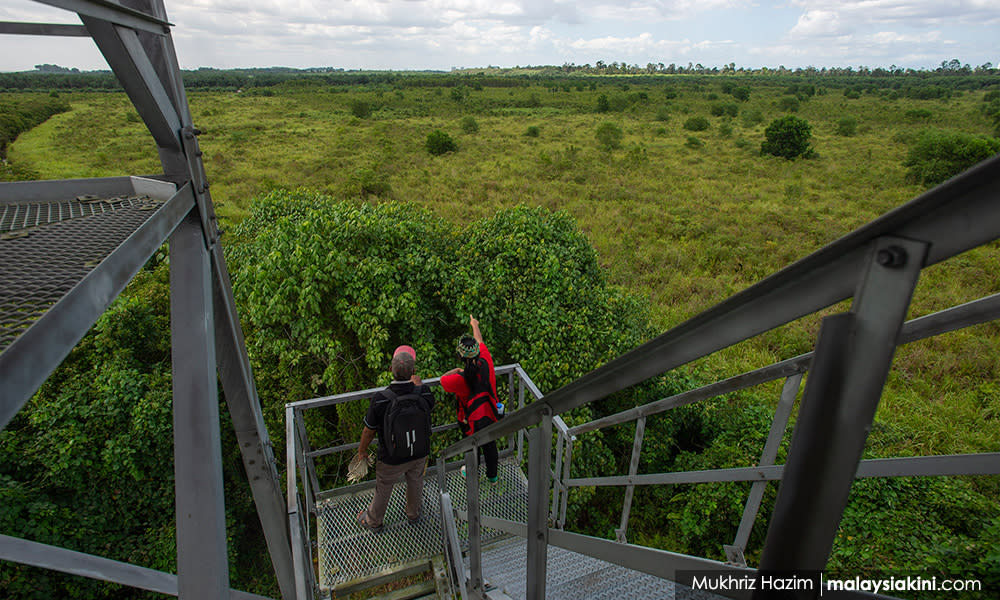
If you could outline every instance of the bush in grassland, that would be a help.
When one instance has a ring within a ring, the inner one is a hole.
[[[708,129],[710,125],[708,119],[702,116],[694,116],[685,120],[683,127],[687,130],[692,131],[703,131]]]
[[[792,159],[801,156],[809,158],[814,153],[809,143],[811,136],[811,126],[806,120],[790,115],[774,120],[765,130],[766,139],[761,146],[761,153],[774,155],[788,159]]]
[[[907,169],[907,175],[911,180],[928,185],[938,184],[960,173],[1000,151],[1000,139],[973,135],[961,132],[937,130],[925,130],[920,133],[911,147],[903,164]]]
[[[440,130],[435,130],[427,136],[425,144],[427,150],[431,155],[439,156],[449,152],[453,152],[457,150],[457,146],[453,139],[446,133]]]

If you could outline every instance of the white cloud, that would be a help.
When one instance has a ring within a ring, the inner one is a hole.
[[[945,23],[956,23],[979,24],[1000,22],[1000,0],[962,0],[947,2],[936,0],[847,0],[836,2],[825,0],[791,0],[791,5],[801,7],[808,13],[812,11],[834,12],[845,21],[859,25],[868,24],[895,24],[916,27],[936,26]]]
[[[830,10],[808,10],[800,16],[796,24],[789,32],[792,37],[810,38],[836,36],[843,35],[845,31],[838,13]]]
[[[695,61],[712,67],[734,62],[742,66],[784,65],[894,64],[932,67],[955,56],[968,63],[999,62],[995,34],[1000,21],[1000,0],[842,0],[784,0],[780,5],[752,0],[240,0],[164,0],[182,68],[266,66],[422,69],[454,66],[583,63],[626,60],[631,63]],[[98,53],[67,49],[94,46],[86,39],[56,40],[26,36],[0,36],[0,70],[22,70],[46,62],[88,69],[108,68]],[[29,0],[0,0],[0,21],[78,23],[75,13]]]

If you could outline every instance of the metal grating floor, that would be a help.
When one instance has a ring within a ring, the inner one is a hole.
[[[546,577],[546,598],[552,600],[620,600],[624,598],[639,598],[651,600],[724,600],[721,596],[698,590],[584,555],[549,545],[547,552]],[[514,600],[526,599],[526,542],[522,539],[512,539],[497,544],[484,550],[482,560],[483,577],[486,583]]]
[[[0,353],[5,349],[145,222],[162,203],[142,194],[107,198],[82,196],[74,200],[56,202],[0,203]]]
[[[372,489],[349,496],[333,498],[317,505],[317,544],[320,587],[325,590],[383,573],[401,564],[442,554],[439,489],[436,476],[425,479],[422,519],[417,525],[409,525],[404,514],[404,484],[401,480],[394,490],[384,520],[384,529],[378,533],[369,532],[356,523],[357,514],[367,507],[374,493]],[[495,489],[487,485],[484,476],[480,478],[481,514],[525,523],[527,516],[527,481],[514,456],[501,458],[499,465],[499,485]],[[454,507],[461,509],[466,505],[464,477],[458,471],[447,474],[446,483]],[[501,539],[507,534],[483,526],[481,536],[484,543]],[[458,520],[458,531],[464,547],[468,532],[466,523]]]

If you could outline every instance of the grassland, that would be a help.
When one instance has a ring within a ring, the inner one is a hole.
[[[241,220],[254,194],[276,187],[309,187],[343,198],[412,202],[456,223],[483,217],[501,207],[522,204],[569,211],[597,249],[611,281],[649,300],[654,326],[662,332],[925,191],[907,178],[903,163],[913,137],[925,127],[988,135],[993,129],[980,109],[983,92],[957,92],[947,99],[915,100],[882,89],[849,99],[840,88],[818,86],[816,95],[800,95],[796,115],[811,123],[817,158],[791,161],[759,154],[766,124],[787,113],[788,80],[750,79],[751,97],[744,103],[721,91],[722,78],[664,77],[654,79],[610,78],[500,87],[325,86],[314,82],[288,82],[260,93],[190,92],[189,99],[195,124],[205,132],[200,139],[214,199],[225,223]],[[920,435],[891,443],[893,450],[923,454],[998,449],[1000,327],[987,324],[901,348],[878,418],[901,422]],[[66,94],[74,109],[21,136],[10,148],[10,159],[50,179],[159,172],[159,163],[149,135],[123,94]],[[911,309],[911,318],[999,291],[1000,246],[995,242],[925,271]],[[734,374],[812,349],[818,327],[816,316],[740,345],[695,367],[709,376]],[[458,151],[434,157],[423,148],[426,136],[438,129],[455,139]],[[624,132],[620,148],[601,149],[594,131],[608,121]],[[709,118],[710,128],[695,133],[683,127],[692,115]],[[854,135],[838,135],[838,120],[849,115],[858,125]],[[730,111],[738,116],[713,116],[713,106]],[[602,95],[610,109],[599,113]]]

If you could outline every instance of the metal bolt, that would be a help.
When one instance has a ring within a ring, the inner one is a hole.
[[[888,268],[899,268],[906,264],[907,258],[907,254],[905,249],[899,246],[889,246],[886,248],[877,251],[876,259],[879,264]]]

